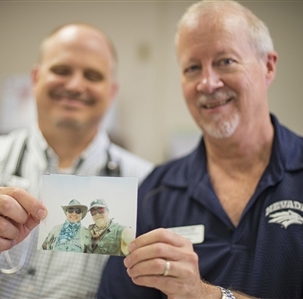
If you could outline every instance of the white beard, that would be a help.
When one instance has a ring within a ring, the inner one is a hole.
[[[240,118],[238,112],[234,112],[231,116],[225,117],[220,113],[214,114],[211,120],[207,123],[202,119],[199,124],[205,133],[217,139],[222,139],[230,137],[235,131],[240,122]],[[232,90],[221,90],[215,92],[212,94],[203,94],[198,98],[197,103],[197,108],[202,107],[206,105],[217,105],[227,103],[228,100],[232,98],[237,99],[237,94]]]
[[[211,123],[206,124],[202,124],[203,130],[206,133],[214,138],[218,139],[222,139],[230,137],[235,131],[239,124],[239,115],[238,113],[234,113],[229,119],[223,119],[221,115],[218,114],[213,120]]]
[[[107,225],[107,221],[106,220],[102,218],[103,219],[98,219],[95,221],[96,225],[100,228],[106,227]]]

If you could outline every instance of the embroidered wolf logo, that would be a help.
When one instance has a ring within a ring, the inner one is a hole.
[[[277,212],[268,216],[273,219],[269,220],[269,223],[279,223],[286,228],[290,225],[293,224],[303,224],[303,217],[299,214],[291,210],[287,210],[289,211]]]

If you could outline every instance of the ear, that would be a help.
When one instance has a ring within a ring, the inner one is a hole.
[[[111,91],[111,100],[113,101],[115,99],[119,89],[119,87],[118,83],[115,79],[113,83],[112,82]]]
[[[36,85],[39,79],[39,65],[35,65],[35,67],[34,65],[31,71],[31,85],[33,89],[34,89],[34,88]]]
[[[274,51],[268,53],[265,59],[266,59],[266,84],[268,88],[273,81],[275,77],[276,73],[278,57],[278,54]]]

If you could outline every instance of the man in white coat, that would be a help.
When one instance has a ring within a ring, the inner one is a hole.
[[[100,124],[117,93],[118,87],[115,74],[116,68],[116,53],[110,40],[101,30],[86,24],[68,24],[57,29],[44,40],[41,46],[39,63],[32,70],[32,81],[37,107],[37,124],[30,131],[18,130],[0,138],[0,187],[0,215],[0,277],[0,298],[5,299],[28,298],[95,298],[102,270],[107,259],[104,255],[82,254],[75,259],[72,253],[37,250],[38,230],[34,229],[46,215],[45,207],[37,200],[40,196],[41,175],[47,173],[57,173],[83,175],[116,175],[139,178],[139,183],[152,170],[153,165],[110,142],[108,136]],[[30,234],[30,239],[23,241]]]

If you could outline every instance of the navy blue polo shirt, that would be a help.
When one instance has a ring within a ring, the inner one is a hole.
[[[194,244],[194,250],[198,254],[201,277],[212,284],[234,289],[249,295],[261,298],[290,299],[296,299],[303,298],[303,139],[279,124],[275,117],[271,116],[275,132],[273,149],[269,165],[262,176],[254,193],[243,212],[238,226],[234,227],[219,202],[211,185],[206,167],[206,154],[203,138],[196,149],[186,157],[170,162],[156,168],[143,183],[139,189],[137,234],[140,235],[159,227],[167,228],[172,227],[193,226],[202,224],[205,230],[203,243]],[[155,289],[137,286],[132,283],[123,264],[123,258],[111,257],[105,269],[99,291],[99,297],[104,299],[131,298],[149,299],[166,298],[166,295]]]

